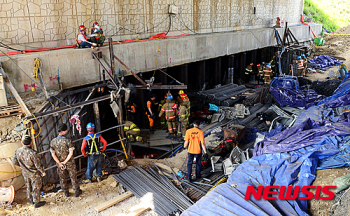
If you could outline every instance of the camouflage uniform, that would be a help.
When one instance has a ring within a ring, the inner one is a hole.
[[[139,136],[141,132],[137,125],[130,121],[126,121],[124,126],[124,130],[127,136],[130,140],[131,142],[138,141],[143,142],[143,138],[140,136]]]
[[[62,170],[62,169],[58,167],[57,170],[58,176],[59,174],[60,182],[61,186],[64,191],[68,191],[69,190],[69,186],[68,186],[66,177],[68,173],[69,174],[72,184],[73,190],[77,191],[80,190],[79,184],[77,178],[77,174],[76,165],[73,157],[71,157],[66,164],[66,169]],[[72,141],[64,136],[60,135],[59,136],[53,139],[50,144],[50,149],[51,153],[55,153],[55,154],[59,160],[61,162],[65,161],[69,154],[69,149],[74,150],[74,147]]]
[[[27,190],[27,197],[29,201],[36,203],[40,203],[40,192],[42,185],[42,178],[40,174],[44,172],[44,168],[41,163],[38,153],[29,147],[25,146],[16,149],[14,155],[12,162],[13,164],[21,167],[23,176],[26,184]]]

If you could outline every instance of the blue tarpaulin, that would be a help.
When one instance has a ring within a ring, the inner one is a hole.
[[[323,55],[321,56],[317,56],[312,59],[307,62],[312,63],[307,66],[314,68],[326,69],[331,67],[334,66],[338,65],[343,62],[338,60],[335,58],[329,56]]]
[[[195,204],[185,211],[182,215],[263,215],[307,215],[308,209],[306,200],[276,200],[270,201],[262,200],[255,200],[252,196],[250,200],[244,200],[247,187],[249,185],[257,187],[261,185],[266,186],[286,186],[290,185],[297,186],[309,186],[315,178],[316,172],[316,168],[329,168],[338,167],[346,165],[350,158],[348,153],[350,153],[350,128],[336,125],[327,125],[327,123],[318,123],[309,119],[298,126],[284,130],[283,132],[271,138],[279,143],[284,143],[287,147],[296,141],[298,146],[294,146],[295,150],[288,150],[291,148],[282,148],[289,152],[281,153],[266,153],[252,158],[246,161],[237,168],[230,176],[227,182],[218,186]],[[296,134],[300,134],[293,140],[290,138]],[[284,133],[284,140],[280,135]]]
[[[289,89],[297,91],[299,88],[299,83],[297,77],[287,76],[281,76],[279,77],[275,77],[271,82],[271,86],[275,88]]]
[[[346,73],[345,77],[338,87],[334,92],[332,96],[326,98],[319,102],[318,105],[324,104],[325,107],[337,107],[344,106],[348,104],[350,104],[350,94],[349,96],[350,90],[350,73]]]
[[[325,96],[319,95],[318,96],[317,92],[311,89],[298,91],[293,90],[289,89],[276,88],[271,86],[270,88],[270,92],[281,107],[285,106],[294,107],[305,107],[307,108],[316,105],[317,103],[325,98]]]
[[[339,117],[333,109],[329,108],[323,108],[319,106],[313,106],[304,111],[299,114],[295,122],[294,121],[294,126],[301,124],[301,123],[310,118],[311,119],[314,121],[319,122],[321,122],[326,119],[331,121],[333,122],[337,122],[339,118]]]

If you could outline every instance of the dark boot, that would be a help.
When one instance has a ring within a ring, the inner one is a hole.
[[[29,200],[29,202],[32,206],[34,204],[33,200]]]
[[[42,202],[38,202],[34,204],[34,208],[38,208],[44,206],[46,203],[46,201],[40,201]]]
[[[75,191],[75,197],[80,197],[78,196],[82,194],[82,191],[83,190],[79,189]]]
[[[68,190],[64,192],[65,196],[68,197],[69,197],[69,191]]]

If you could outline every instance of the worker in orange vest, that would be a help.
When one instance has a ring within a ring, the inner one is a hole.
[[[127,104],[126,110],[127,112],[127,120],[134,122],[135,118],[136,109],[134,104],[129,104],[131,103]]]
[[[150,98],[151,99],[147,101],[147,108],[146,113],[148,117],[149,121],[150,129],[152,133],[154,131],[153,126],[154,128],[154,121],[156,117],[155,114],[156,110],[156,106],[159,104],[156,102],[155,103],[156,97],[156,95],[155,94],[151,94]]]
[[[196,179],[202,178],[201,177],[201,172],[200,174],[201,168],[202,152],[202,148],[205,154],[204,155],[204,160],[208,161],[208,156],[205,144],[204,133],[203,131],[199,129],[200,123],[198,120],[195,120],[193,124],[194,127],[186,131],[185,139],[184,148],[188,148],[188,161],[187,168],[188,172],[187,173],[187,178],[191,183],[192,166],[194,158],[196,158]]]
[[[76,38],[77,43],[78,44],[76,44],[78,48],[93,48],[97,46],[97,44],[95,43],[93,43],[87,40],[87,37],[93,37],[96,35],[94,34],[90,34],[92,35],[86,34],[86,29],[84,25],[80,25],[79,28],[79,34],[77,36],[77,40]]]

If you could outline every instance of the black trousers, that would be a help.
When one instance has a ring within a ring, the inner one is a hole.
[[[196,158],[196,178],[200,178],[201,176],[201,161],[202,155],[200,154],[194,154],[188,153],[188,161],[187,168],[188,172],[187,174],[188,178],[191,178],[192,170],[192,166],[194,158]]]

